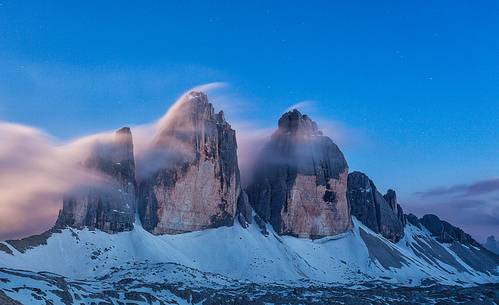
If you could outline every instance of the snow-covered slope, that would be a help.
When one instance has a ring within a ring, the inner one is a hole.
[[[419,285],[427,279],[443,284],[475,284],[499,281],[497,257],[491,257],[488,263],[481,256],[480,249],[472,249],[463,245],[446,245],[438,243],[426,230],[408,224],[404,239],[395,244],[376,234],[354,219],[354,230],[338,236],[314,240],[277,235],[268,226],[269,236],[263,235],[256,224],[244,228],[238,225],[176,235],[156,236],[148,233],[137,223],[133,231],[111,234],[98,231],[67,229],[52,234],[45,243],[20,253],[10,244],[4,242],[0,252],[0,267],[34,271],[46,271],[76,279],[84,279],[108,276],[114,271],[138,264],[172,263],[199,271],[218,275],[230,280],[257,283],[278,283],[296,285],[304,285],[312,283],[353,284],[376,281],[399,285]],[[473,254],[482,261],[480,267],[469,253]],[[146,272],[135,277],[146,277],[151,275]]]

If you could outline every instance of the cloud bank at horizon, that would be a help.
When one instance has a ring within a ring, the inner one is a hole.
[[[435,214],[444,220],[461,227],[465,231],[475,237],[479,242],[483,242],[487,236],[492,235],[499,236],[499,178],[493,176],[492,178],[463,184],[436,187],[422,192],[414,193],[413,197],[407,204],[408,210],[420,216],[424,214]]]

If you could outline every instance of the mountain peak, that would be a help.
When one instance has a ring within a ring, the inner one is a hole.
[[[318,128],[317,123],[311,119],[308,115],[301,113],[298,109],[294,109],[287,112],[282,115],[278,122],[278,131],[287,133],[304,135],[313,136],[318,135],[322,135],[322,132]]]

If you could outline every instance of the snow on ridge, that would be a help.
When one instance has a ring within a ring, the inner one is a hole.
[[[304,285],[311,283],[357,284],[362,282],[379,281],[397,285],[419,286],[424,279],[432,279],[443,284],[465,284],[498,282],[499,277],[478,272],[460,272],[453,266],[441,261],[432,264],[412,247],[418,238],[429,243],[434,239],[425,231],[411,225],[406,226],[406,236],[395,245],[366,227],[354,218],[354,228],[349,232],[333,237],[328,237],[316,240],[277,235],[269,226],[269,237],[263,236],[255,223],[246,229],[237,224],[231,227],[224,227],[175,235],[152,235],[137,223],[132,231],[110,234],[98,231],[67,229],[52,234],[47,243],[22,253],[11,247],[13,255],[0,251],[0,267],[36,271],[47,271],[73,278],[94,278],[104,276],[121,269],[140,264],[144,266],[171,263],[241,281],[261,283],[288,283]],[[442,247],[451,255],[456,256],[448,247]],[[461,260],[466,269],[473,269]]]

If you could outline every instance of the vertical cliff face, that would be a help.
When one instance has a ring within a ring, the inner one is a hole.
[[[380,233],[386,238],[394,242],[399,241],[404,235],[405,216],[401,207],[397,202],[395,191],[389,190],[386,195],[382,196],[368,176],[360,172],[353,172],[348,175],[348,187],[347,196],[351,210],[351,214],[361,221],[365,225],[375,232]]]
[[[302,115],[299,111],[294,110],[284,114],[280,119],[277,131],[273,134],[270,141],[263,150],[257,163],[257,168],[251,184],[247,188],[250,203],[261,218],[270,223],[278,233],[308,237],[319,237],[339,234],[351,229],[351,220],[346,195],[348,168],[347,163],[342,153],[329,137],[323,136],[316,123],[306,115]]]
[[[166,153],[173,150],[179,150],[180,146],[183,154],[173,162],[160,168],[140,183],[139,212],[143,227],[154,234],[174,234],[233,224],[240,188],[235,132],[225,120],[223,112],[215,113],[212,105],[205,94],[200,92],[190,92],[176,105],[174,110],[161,127],[155,141],[156,148]]]
[[[395,214],[404,227],[406,223],[406,217],[403,211],[403,208],[398,204],[396,192],[394,190],[390,189],[389,189],[385,195],[383,195],[383,197]]]
[[[91,229],[98,229],[110,233],[132,230],[136,208],[136,195],[135,166],[132,135],[129,128],[122,128],[116,132],[114,141],[110,143],[102,143],[97,145],[89,158],[84,162],[84,166],[104,176],[107,179],[98,186],[92,186],[78,191],[77,193],[65,196],[62,209],[59,214],[55,227],[60,228],[68,226],[78,228],[87,227]]]

